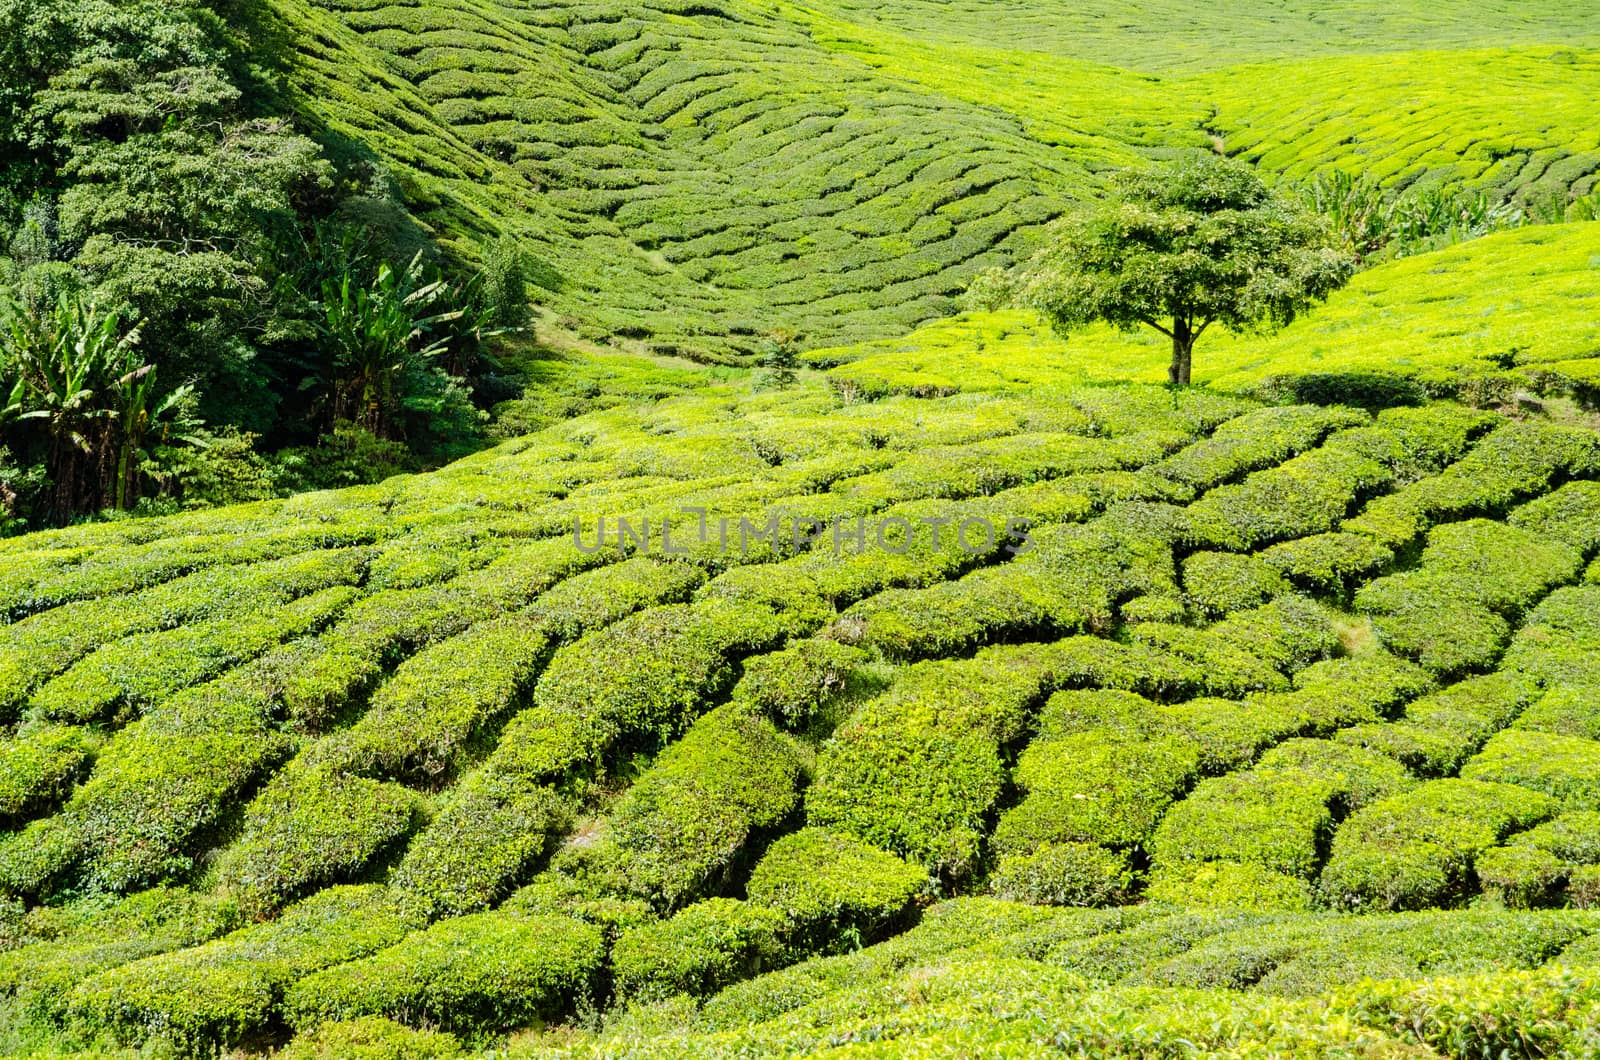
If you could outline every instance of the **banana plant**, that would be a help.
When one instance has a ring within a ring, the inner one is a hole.
[[[352,420],[380,437],[390,438],[399,433],[396,419],[402,405],[401,383],[409,367],[433,361],[448,346],[449,335],[431,335],[434,330],[463,316],[460,309],[435,310],[436,305],[445,300],[451,291],[443,280],[424,281],[422,257],[420,251],[402,271],[382,263],[371,286],[359,286],[351,270],[323,282],[321,332],[331,355],[333,412],[336,420]]]

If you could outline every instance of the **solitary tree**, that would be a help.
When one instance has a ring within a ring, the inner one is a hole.
[[[1236,332],[1279,328],[1344,284],[1352,273],[1352,261],[1337,246],[1322,220],[1275,196],[1247,165],[1206,154],[1163,168],[1121,174],[1111,199],[1056,223],[1046,244],[1019,276],[1015,295],[1041,312],[1061,334],[1100,320],[1127,331],[1146,325],[1168,336],[1173,346],[1168,380],[1177,385],[1190,384],[1193,344],[1216,322]]]

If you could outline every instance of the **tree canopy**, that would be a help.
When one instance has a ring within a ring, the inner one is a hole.
[[[1190,384],[1193,346],[1214,323],[1238,332],[1279,328],[1344,284],[1353,272],[1353,261],[1336,246],[1323,220],[1276,196],[1247,165],[1214,155],[1198,155],[1165,167],[1121,173],[1110,198],[1056,223],[1044,248],[1025,266],[1017,280],[1015,296],[1043,314],[1063,334],[1100,320],[1127,331],[1147,325],[1173,341],[1169,380],[1178,385]]]

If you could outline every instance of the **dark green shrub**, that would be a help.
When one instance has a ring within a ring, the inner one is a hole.
[[[1160,868],[1151,875],[1144,895],[1152,902],[1164,903],[1186,909],[1229,909],[1300,912],[1312,907],[1312,890],[1304,879],[1275,871],[1258,862],[1205,861],[1174,864]]]
[[[1001,857],[990,883],[993,893],[1002,898],[1041,905],[1097,907],[1123,902],[1131,890],[1134,878],[1127,855],[1092,843],[1043,843],[1031,853]]]
[[[506,896],[530,866],[548,851],[554,839],[574,821],[576,808],[572,799],[558,790],[486,768],[470,774],[449,791],[437,815],[411,840],[393,876],[393,886],[430,917],[458,915],[487,909]]]
[[[994,806],[1006,783],[1001,748],[1022,734],[1029,706],[1043,693],[1047,661],[1023,650],[989,649],[971,660],[921,663],[904,670],[887,693],[865,704],[836,731],[818,759],[815,781],[805,796],[808,822],[860,837],[938,870],[961,874],[972,867]]]
[[[883,682],[865,669],[870,657],[864,652],[830,639],[812,638],[798,642],[782,650],[749,658],[745,663],[742,675],[734,691],[734,698],[748,703],[755,709],[788,728],[803,729],[815,716],[828,714],[831,704],[842,699],[856,699],[881,689]]]
[[[1552,537],[1590,555],[1600,548],[1600,481],[1577,481],[1568,483],[1551,493],[1518,507],[1507,516],[1510,525],[1527,531],[1538,537]]]
[[[587,999],[605,956],[600,930],[571,918],[496,912],[444,920],[366,958],[332,967],[298,981],[285,995],[285,1011],[291,1025],[301,1032],[326,1022],[379,1014],[408,1024],[430,1024],[456,1033],[475,1034],[508,1030],[565,1015]]]
[[[250,911],[262,915],[321,885],[352,879],[381,854],[413,831],[420,811],[416,794],[398,785],[292,765],[266,788],[247,808],[242,837],[224,853],[219,865],[220,881]]]
[[[89,762],[92,744],[87,732],[79,728],[48,726],[0,743],[0,827],[13,828],[53,808],[65,799]]]
[[[1548,797],[1518,786],[1463,780],[1436,780],[1368,806],[1351,817],[1335,834],[1331,857],[1318,883],[1323,896],[1335,908],[1412,909],[1455,904],[1465,897],[1476,857],[1511,832],[1532,826],[1552,815],[1556,804]]]
[[[277,1056],[282,1060],[455,1060],[464,1053],[456,1038],[442,1032],[416,1030],[382,1017],[364,1017],[356,1020],[322,1024],[294,1038]]]
[[[1352,584],[1371,576],[1393,560],[1393,552],[1365,535],[1337,532],[1314,535],[1274,545],[1259,553],[1259,558],[1298,587],[1311,592],[1343,596]]]
[[[1158,873],[1186,862],[1222,861],[1254,863],[1291,877],[1308,878],[1317,866],[1319,850],[1334,826],[1330,805],[1336,793],[1332,784],[1298,771],[1280,772],[1261,769],[1202,780],[1188,797],[1176,803],[1161,821],[1150,844]]]
[[[995,849],[1002,853],[1027,853],[1047,842],[1087,842],[1122,848],[1144,841],[1170,803],[1193,780],[1199,760],[1195,750],[1182,741],[1170,738],[1132,739],[1091,731],[1049,741],[1036,741],[1023,752],[1016,770],[1017,785],[1027,793],[1021,804],[1003,814],[994,836]]]
[[[239,926],[239,909],[231,901],[178,889],[155,888],[118,900],[100,896],[79,900],[62,906],[36,907],[12,928],[19,946],[0,953],[0,996],[10,997],[19,1013],[57,1023],[65,1017],[67,1000],[74,985],[94,975],[146,957],[195,946]]]
[[[1182,567],[1182,578],[1186,597],[1203,613],[1214,616],[1224,615],[1254,607],[1288,590],[1288,585],[1274,568],[1256,557],[1216,552],[1197,552],[1185,558]]]
[[[1414,379],[1397,373],[1353,371],[1341,373],[1309,373],[1268,379],[1262,385],[1264,390],[1277,393],[1296,403],[1324,406],[1347,406],[1376,410],[1404,406],[1417,406],[1427,403],[1427,393]]]
[[[637,926],[622,933],[612,952],[612,968],[618,994],[627,999],[645,1001],[683,994],[699,997],[711,994],[734,982],[747,979],[773,966],[782,954],[778,937],[786,922],[782,914],[764,906],[717,897],[686,907],[667,921]]]
[[[903,925],[928,880],[923,870],[869,844],[818,828],[807,828],[775,841],[752,873],[747,890],[750,902],[777,910],[785,919],[785,932],[789,945],[801,952],[846,951],[865,945]]]
[[[1341,742],[1370,748],[1392,757],[1420,777],[1449,776],[1494,733],[1515,718],[1527,702],[1538,694],[1538,686],[1524,675],[1505,671],[1464,680],[1412,702],[1402,720],[1390,723],[1365,723],[1342,730],[1334,737]]]
[[[709,889],[714,892],[751,837],[775,828],[798,806],[802,759],[799,749],[764,717],[753,715],[743,700],[712,710],[692,726],[683,738],[671,745],[627,791],[610,816],[611,832],[631,889],[664,909],[673,909]]]
[[[323,968],[359,958],[396,942],[418,925],[402,914],[395,900],[377,887],[331,888],[286,910],[278,920],[244,929],[200,946],[135,961],[83,980],[70,994],[69,1011],[74,1024],[90,1037],[101,1032],[132,1046],[152,1039],[168,1041],[187,1055],[208,1055],[264,1031],[277,1016],[283,992],[292,982]]]
[[[1518,784],[1555,797],[1569,810],[1600,810],[1600,742],[1582,738],[1509,729],[1491,738],[1481,751],[1464,765],[1461,772],[1462,778]]]
[[[1600,683],[1586,686],[1562,685],[1552,688],[1539,698],[1512,723],[1512,728],[1593,740],[1600,739]]]

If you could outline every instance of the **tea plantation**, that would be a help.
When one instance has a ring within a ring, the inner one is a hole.
[[[117,518],[0,540],[0,1055],[339,1058],[877,1056],[1596,1057],[1600,1041],[1600,222],[1554,218],[1382,262],[1275,336],[1207,335],[1189,388],[1162,386],[1167,352],[1150,338],[1095,328],[1063,340],[1027,311],[954,312],[971,277],[1028,252],[1045,224],[1104,188],[1110,170],[1211,143],[1285,184],[1338,166],[1384,189],[1456,188],[1525,207],[1594,194],[1600,23],[1574,3],[1118,4],[720,0],[273,1],[291,46],[296,109],[387,167],[401,196],[446,244],[512,232],[540,257],[540,328],[563,336],[500,417],[518,436],[425,475],[157,518]],[[807,352],[796,370],[744,367],[764,336],[787,331]]]
[[[1594,194],[1600,159],[1593,118],[1600,30],[1570,3],[1395,5],[1246,5],[1203,19],[1109,4],[831,3],[808,7],[754,0],[518,3],[276,0],[272,10],[295,47],[290,74],[304,119],[391,173],[397,196],[462,253],[500,232],[516,234],[538,258],[539,299],[581,335],[701,360],[747,361],[767,332],[788,331],[809,347],[891,336],[950,313],[973,274],[1026,256],[1045,224],[1104,187],[1108,170],[1214,142],[1289,184],[1332,169],[1363,173],[1389,187],[1464,187],[1559,216],[1567,200]]]
[[[1517,413],[1413,393],[1414,404],[1262,401],[1260,384],[1189,389],[1089,381],[1055,350],[1016,385],[982,371],[922,392],[874,392],[810,371],[791,389],[760,389],[760,374],[681,370],[678,390],[580,415],[428,475],[207,513],[70,528],[0,544],[3,697],[0,979],[8,1049],[260,1050],[292,1041],[289,1055],[445,1055],[502,1044],[513,1055],[692,1055],[1064,1049],[1084,1053],[1586,1054],[1600,997],[1600,786],[1600,433],[1563,397]],[[1393,284],[1383,323],[1346,334],[1353,347],[1422,326],[1457,273],[1438,267],[1440,292]],[[1218,346],[1221,378],[1259,363],[1256,351]],[[1326,322],[1314,317],[1274,341],[1302,346]],[[1566,312],[1557,295],[1528,312]]]

